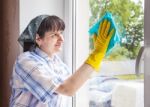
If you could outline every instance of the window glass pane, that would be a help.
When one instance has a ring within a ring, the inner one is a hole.
[[[144,44],[144,0],[89,0],[89,28],[99,20],[105,13],[107,11],[111,12],[117,26],[120,37],[120,43],[115,46],[108,56],[106,56],[102,62],[100,72],[98,73],[94,73],[86,84],[81,88],[77,94],[76,99],[76,107],[82,107],[84,103],[87,107],[144,107],[144,92],[143,77],[144,79],[143,70],[143,63],[140,65],[141,67],[140,71],[142,72],[138,78],[135,74],[135,67],[136,59],[138,55],[140,49]],[[92,51],[93,47],[93,41],[92,36],[89,36],[89,48],[90,52]],[[78,10],[77,13],[79,12]]]

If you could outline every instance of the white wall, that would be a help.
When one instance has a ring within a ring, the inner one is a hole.
[[[84,62],[87,57],[89,53],[89,36],[88,32],[89,26],[89,4],[88,0],[75,0],[77,1],[76,4],[76,65],[77,69],[83,62],[84,64]]]
[[[84,62],[88,56],[89,52],[89,36],[88,32],[89,26],[89,4],[88,0],[76,0],[76,69],[78,69]],[[81,87],[81,89],[77,92],[76,97],[76,107],[89,107],[88,97],[87,92],[88,88],[84,86],[87,86],[85,85]]]
[[[52,15],[56,15],[63,19],[64,19],[64,0],[20,0],[20,33],[22,32],[30,21],[30,20],[39,15],[44,14]]]
[[[64,0],[64,9],[65,13],[64,18],[65,23],[66,27],[65,25],[66,29],[65,27],[64,37],[65,41],[64,42],[63,55],[64,53],[63,58],[64,62],[72,69],[72,59],[73,61],[72,55],[73,47],[72,49],[73,35],[73,26],[72,28],[73,24],[73,19],[72,21],[73,17],[73,11],[72,13],[73,9],[73,4],[72,0]]]

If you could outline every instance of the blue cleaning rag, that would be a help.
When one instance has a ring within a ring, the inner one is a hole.
[[[116,44],[120,42],[120,38],[117,27],[111,13],[107,11],[104,15],[105,16],[103,16],[89,29],[89,33],[91,37],[93,34],[98,34],[99,25],[100,25],[104,20],[105,19],[109,20],[111,24],[110,28],[110,32],[112,28],[113,30],[114,28],[115,32],[111,39],[106,52],[106,56],[109,55],[112,50],[115,46]]]

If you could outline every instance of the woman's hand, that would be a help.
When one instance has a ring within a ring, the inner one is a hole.
[[[94,45],[94,49],[85,62],[86,63],[90,65],[97,71],[99,70],[99,67],[102,60],[105,55],[105,54],[107,50],[107,48],[109,44],[110,40],[114,33],[114,29],[113,28],[110,32],[110,23],[109,21],[105,19],[100,25],[98,33],[98,35],[94,34],[96,35],[93,35]]]

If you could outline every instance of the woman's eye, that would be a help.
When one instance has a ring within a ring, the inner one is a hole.
[[[54,33],[53,37],[57,37],[59,35],[55,34]]]
[[[58,36],[58,34],[52,34],[51,37],[53,38]]]
[[[54,33],[50,35],[53,39],[53,37],[58,37],[64,33],[62,32],[58,33]]]
[[[52,34],[49,36],[53,37],[57,35],[56,34]]]
[[[58,34],[55,34],[55,36],[58,36]]]

